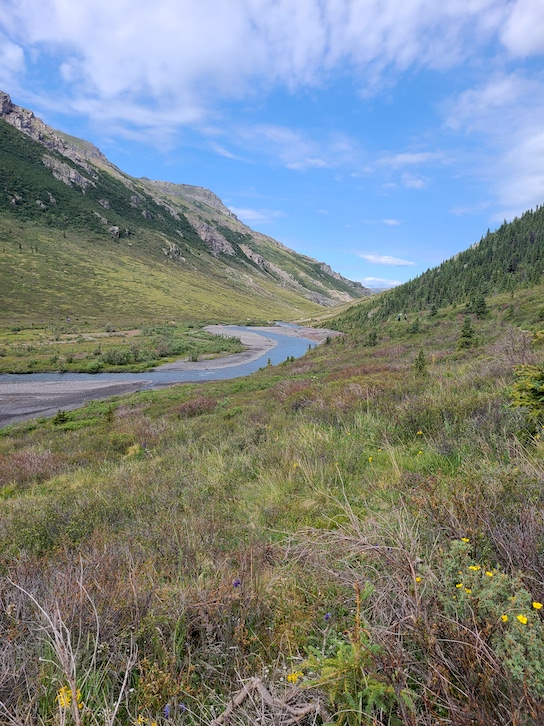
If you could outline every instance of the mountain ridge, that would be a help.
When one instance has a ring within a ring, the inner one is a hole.
[[[144,240],[150,257],[162,256],[170,266],[168,274],[174,273],[172,262],[180,274],[192,269],[193,283],[198,276],[209,294],[220,277],[223,297],[226,288],[251,299],[278,297],[276,306],[256,300],[261,315],[267,309],[293,318],[372,294],[370,290],[336,273],[327,264],[295,252],[273,238],[253,230],[238,219],[214,192],[203,187],[129,176],[116,166],[93,144],[49,127],[31,111],[14,104],[7,93],[0,91],[0,118],[28,140],[12,134],[3,128],[3,167],[0,177],[0,212],[7,218],[16,218],[25,224],[44,224],[49,228],[62,229],[64,236],[69,228],[115,242],[117,246],[114,254],[134,255],[136,246],[142,254]],[[54,184],[53,179],[64,184],[64,189]],[[223,310],[226,305],[211,305]],[[204,283],[205,276],[213,278]]]

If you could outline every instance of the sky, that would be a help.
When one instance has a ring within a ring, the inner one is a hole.
[[[131,175],[208,187],[245,223],[299,252],[329,263],[334,270],[371,288],[390,287],[410,279],[475,243],[487,231],[544,202],[544,0],[196,0],[0,0],[0,89],[54,127],[93,142],[121,169]]]

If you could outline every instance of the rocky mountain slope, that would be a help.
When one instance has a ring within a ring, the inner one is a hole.
[[[65,272],[67,259],[93,277],[91,244],[95,251],[94,262],[113,272],[120,261],[131,267],[135,285],[129,291],[134,306],[152,309],[154,295],[142,265],[168,282],[162,287],[182,296],[184,283],[193,288],[192,302],[178,298],[167,303],[163,293],[159,307],[167,314],[194,317],[198,310],[201,317],[239,318],[244,311],[261,317],[281,315],[293,318],[368,295],[370,291],[334,272],[328,265],[292,251],[275,240],[247,227],[210,191],[200,187],[130,177],[117,168],[92,144],[51,129],[31,112],[12,103],[8,95],[0,91],[0,240],[9,274],[0,302],[17,314],[29,313],[24,294],[10,298],[10,281],[20,277],[19,293],[27,286],[47,288],[61,306],[73,309],[73,300],[66,306],[56,283],[59,273],[50,262],[62,256],[64,287],[74,287],[71,271]],[[126,279],[114,272],[108,286],[126,287]],[[103,284],[98,296],[101,309],[108,306],[108,291]],[[84,273],[75,289],[89,285]],[[92,304],[93,293],[87,288],[83,296]],[[47,254],[40,265],[31,255]],[[117,305],[119,296],[110,295],[110,304]]]

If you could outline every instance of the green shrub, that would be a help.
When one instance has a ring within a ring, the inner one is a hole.
[[[520,365],[515,368],[515,383],[510,390],[509,395],[513,406],[525,408],[528,418],[535,423],[544,419],[544,366]]]

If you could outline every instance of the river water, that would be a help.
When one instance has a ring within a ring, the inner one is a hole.
[[[317,345],[316,340],[303,337],[306,329],[292,330],[298,326],[278,323],[274,330],[240,326],[228,326],[228,330],[236,333],[257,335],[269,340],[262,341],[260,346],[265,352],[253,359],[237,362],[236,356],[247,359],[249,355],[235,354],[222,360],[213,360],[181,365],[181,369],[169,368],[169,364],[161,369],[135,373],[62,373],[0,374],[0,428],[10,423],[40,416],[53,416],[59,409],[68,410],[82,406],[88,401],[184,382],[203,382],[207,380],[223,380],[249,375],[269,363],[276,365],[291,357],[299,358],[311,347]],[[307,332],[314,337],[316,331]]]
[[[154,370],[136,373],[61,373],[57,372],[24,374],[0,374],[0,384],[81,381],[109,381],[113,382],[130,381],[149,382],[144,388],[151,388],[155,386],[180,382],[196,382],[208,380],[219,380],[235,378],[251,374],[267,364],[269,358],[272,365],[277,365],[290,357],[299,358],[310,348],[315,346],[316,342],[303,337],[297,337],[279,332],[283,327],[294,329],[298,326],[283,323],[277,325],[278,332],[260,332],[259,328],[240,326],[228,326],[230,330],[261,335],[274,341],[276,345],[257,359],[244,363],[222,367],[205,367],[205,362],[197,370]]]

